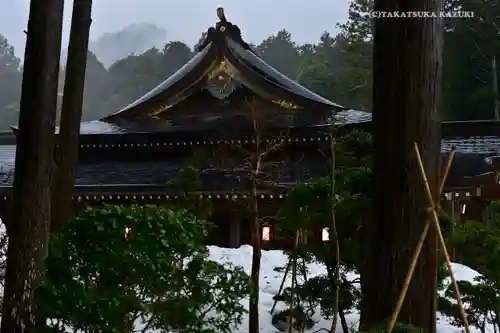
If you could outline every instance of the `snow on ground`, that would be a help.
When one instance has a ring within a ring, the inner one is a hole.
[[[281,251],[262,251],[260,282],[260,332],[265,333],[272,333],[279,332],[271,323],[271,317],[270,310],[273,304],[273,296],[277,294],[284,275],[284,273],[274,271],[275,267],[281,267],[286,266],[287,260],[287,256]],[[251,269],[252,247],[247,245],[235,249],[220,248],[215,246],[210,246],[210,259],[222,263],[230,263],[235,266],[241,266],[249,275]],[[456,276],[457,280],[466,280],[471,281],[480,274],[462,264],[453,264],[453,269]],[[437,329],[438,333],[460,333],[464,331],[463,328],[458,328],[447,323],[447,319],[440,315],[438,319]],[[307,333],[315,332],[322,328],[329,328],[331,321],[324,319],[317,315],[315,319],[317,323],[314,328]],[[316,264],[309,264],[309,277],[325,273],[325,269],[322,265]],[[346,315],[349,327],[353,327],[353,331],[357,329],[359,317],[356,313]],[[248,314],[240,326],[234,329],[233,333],[248,333]],[[284,306],[278,303],[276,310],[283,310]],[[245,299],[241,301],[246,307],[248,304],[248,299]],[[493,333],[493,328],[486,329],[486,333]],[[146,333],[160,333],[160,331],[150,330]],[[472,333],[481,333],[477,330],[472,328]],[[285,281],[285,286],[289,286],[291,281]],[[138,325],[137,332],[142,332],[140,325]],[[342,333],[341,327],[337,327],[337,332]]]
[[[279,331],[271,325],[271,317],[270,310],[273,304],[273,296],[277,294],[284,275],[284,273],[274,271],[275,267],[286,265],[287,257],[282,251],[272,250],[274,251],[263,251],[261,263],[260,288],[260,331],[263,333],[273,333]],[[252,246],[245,245],[237,249],[231,249],[221,248],[213,246],[209,247],[210,251],[210,259],[220,262],[228,262],[243,267],[246,272],[250,275],[252,252]],[[479,274],[473,270],[461,264],[453,264],[453,269],[457,280],[466,280],[471,281]],[[439,333],[448,333],[463,332],[463,329],[449,325],[445,317],[440,316],[437,329]],[[316,264],[309,264],[309,277],[326,273],[325,269],[322,265]],[[321,328],[329,328],[331,321],[323,319],[318,316],[317,318],[318,322],[315,326],[309,333],[314,332]],[[358,315],[353,313],[346,316],[349,326],[356,329],[358,324]],[[234,333],[248,333],[248,318],[246,317],[242,324]],[[287,281],[285,286],[289,286],[292,281]],[[283,309],[283,305],[281,309],[278,302],[277,310]],[[341,333],[343,331],[338,327],[337,332]],[[247,299],[243,300],[245,306],[247,303]],[[472,329],[475,333],[480,331]],[[493,332],[493,329],[486,331]]]
[[[270,310],[274,302],[273,297],[278,293],[280,285],[284,276],[284,272],[278,272],[274,271],[275,267],[281,267],[286,266],[288,257],[281,251],[276,250],[272,251],[263,251],[261,262],[260,285],[259,302],[260,300],[260,331],[263,333],[279,332],[271,323],[272,316]],[[243,267],[247,274],[250,274],[252,259],[252,246],[246,245],[236,249],[221,248],[214,246],[210,246],[210,259],[222,263],[227,262],[237,266]],[[326,273],[324,266],[317,264],[309,264],[309,277],[311,277]],[[318,323],[311,332],[318,330],[320,328],[328,328],[332,323],[317,316]],[[242,324],[234,333],[248,333],[248,314]],[[357,319],[357,315],[348,315],[347,319],[351,323],[355,323]],[[278,303],[275,312],[286,309],[283,304]],[[285,287],[290,286],[291,282],[291,278],[289,273],[289,278],[285,283]],[[245,299],[243,304],[248,305],[248,299]]]

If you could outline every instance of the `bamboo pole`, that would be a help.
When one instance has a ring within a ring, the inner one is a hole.
[[[450,154],[448,158],[447,163],[445,167],[444,173],[440,183],[440,185],[439,192],[440,198],[443,193],[445,185],[446,182],[455,156],[455,150],[453,149],[450,153]]]
[[[439,220],[435,205],[425,171],[419,149],[417,144],[415,141],[414,147],[421,175],[423,179],[424,184],[427,198],[431,205],[431,211],[436,230],[438,235],[441,247],[451,280],[456,296],[456,300],[459,308],[463,323],[466,333],[470,333],[470,329],[465,312],[458,285],[454,274],[452,270],[451,262],[444,238],[440,227]]]
[[[432,220],[429,216],[426,220],[424,228],[421,234],[414,253],[400,294],[394,311],[390,319],[388,327],[388,333],[391,333],[396,323],[398,316],[400,312],[415,269],[417,263],[424,243],[428,233]],[[455,151],[452,151],[449,156],[447,162],[443,176],[440,183],[439,196],[440,198],[441,196],[455,155]],[[424,181],[427,181],[426,176]]]

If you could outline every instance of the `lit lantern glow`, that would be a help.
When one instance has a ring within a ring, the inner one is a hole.
[[[326,227],[322,229],[322,241],[324,242],[329,241],[329,228]]]
[[[124,236],[125,240],[128,240],[128,237],[132,229],[130,227],[126,226],[125,229]]]
[[[262,229],[262,240],[265,241],[270,241],[271,235],[271,231],[269,226],[264,226]]]
[[[464,214],[465,214],[466,208],[466,204],[463,204],[462,207],[461,213]]]

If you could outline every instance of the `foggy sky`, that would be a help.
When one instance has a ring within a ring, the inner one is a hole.
[[[202,32],[216,22],[216,9],[219,5],[224,7],[227,18],[241,28],[244,39],[250,42],[258,42],[283,28],[287,29],[292,34],[292,38],[299,43],[316,42],[323,31],[334,32],[336,23],[343,22],[347,19],[348,0],[232,0],[94,0],[93,11],[93,21],[91,29],[91,39],[95,39],[104,33],[117,31],[130,24],[145,22],[152,23],[167,29],[169,40],[180,40],[191,46],[197,42]],[[21,56],[24,52],[25,36],[23,32],[27,27],[29,0],[8,0],[3,2],[0,12],[0,33],[6,36],[10,43],[15,47],[16,55]],[[65,10],[63,47],[67,45],[68,33],[70,25],[72,0],[66,0]]]

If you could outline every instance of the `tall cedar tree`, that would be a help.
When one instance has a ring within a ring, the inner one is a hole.
[[[57,90],[61,44],[61,36],[64,0],[31,0],[25,54],[17,145],[13,194],[12,214],[7,224],[7,230],[9,237],[8,253],[1,327],[1,332],[18,333],[31,332],[35,324],[36,307],[33,301],[33,291],[42,276],[42,262],[47,253],[47,244],[50,221],[50,200]]]
[[[417,142],[421,150],[425,168],[429,178],[431,188],[436,194],[440,128],[439,96],[441,79],[441,62],[443,25],[440,18],[377,19],[374,26],[374,78],[373,115],[375,192],[372,220],[366,228],[366,264],[362,272],[363,295],[361,321],[361,330],[380,324],[391,316],[403,284],[414,250],[424,226],[429,205],[413,148],[413,143]],[[436,295],[432,293],[434,264],[432,253],[435,253],[435,237],[429,237],[423,250],[399,317],[399,321],[417,326],[434,332],[434,304]],[[374,11],[424,11],[436,13],[442,9],[442,1],[426,0],[376,0]],[[436,233],[431,230],[429,235]]]
[[[75,178],[78,156],[80,125],[82,114],[83,99],[89,38],[89,33],[91,22],[92,0],[74,0],[66,70],[60,127],[55,154],[55,160],[56,168],[54,178],[54,185],[52,201],[53,209],[51,231],[56,232],[62,228],[73,212],[72,200],[74,193]]]

